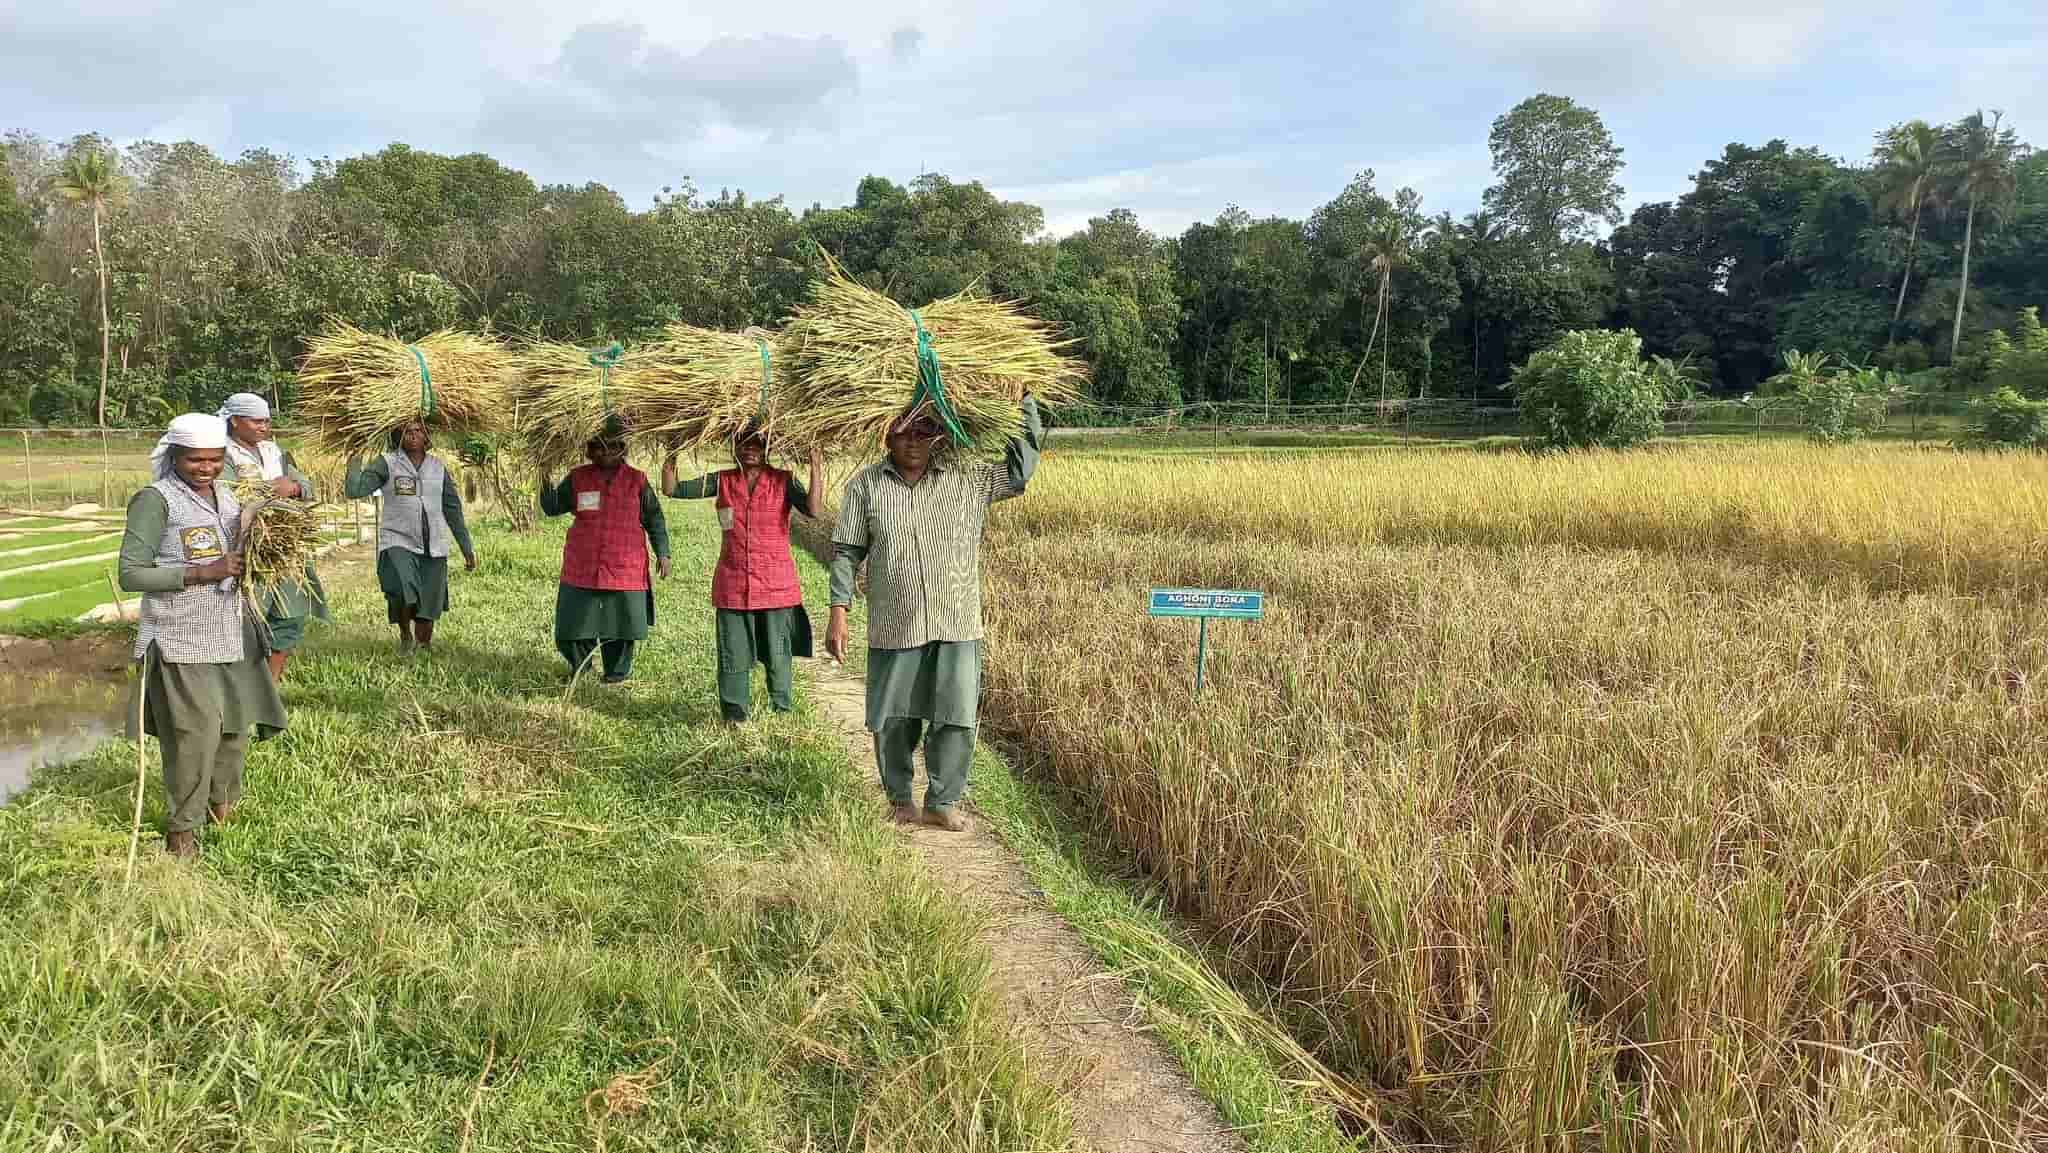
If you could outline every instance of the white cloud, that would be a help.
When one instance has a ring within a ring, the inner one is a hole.
[[[1674,78],[1713,74],[1733,83],[1744,77],[1779,73],[1807,59],[1821,47],[1831,22],[1828,4],[1807,0],[1717,0],[1709,6],[1686,0],[1447,0],[1427,21],[1440,34],[1478,49],[1544,83],[1587,90],[1595,97],[1656,90]],[[1872,17],[1867,4],[1848,14],[1851,19],[1866,20]]]

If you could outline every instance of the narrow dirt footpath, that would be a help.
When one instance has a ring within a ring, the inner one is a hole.
[[[962,899],[978,904],[986,914],[982,937],[993,957],[993,980],[1007,1010],[1040,1059],[1072,1069],[1077,1137],[1098,1153],[1235,1153],[1245,1146],[1195,1090],[1176,1060],[1140,1027],[1142,1015],[1121,979],[1103,968],[1075,930],[1049,908],[1019,860],[979,822],[973,832],[962,835],[926,828],[904,830],[933,871]],[[826,716],[841,730],[854,770],[874,780],[872,742],[864,727],[864,686],[857,674],[812,661],[812,693]],[[877,785],[876,805],[884,803]]]

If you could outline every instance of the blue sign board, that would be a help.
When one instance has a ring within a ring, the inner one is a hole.
[[[1150,615],[1156,617],[1192,617],[1225,619],[1258,620],[1263,618],[1265,594],[1255,591],[1176,589],[1152,589],[1150,596]]]

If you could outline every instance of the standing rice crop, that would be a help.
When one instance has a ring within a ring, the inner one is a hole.
[[[1052,326],[1010,302],[970,293],[955,294],[913,311],[849,278],[827,257],[827,272],[786,328],[781,348],[791,364],[782,392],[781,432],[800,443],[856,452],[870,451],[913,401],[920,379],[920,328],[937,357],[944,392],[975,454],[996,453],[1022,429],[1016,400],[1027,390],[1054,407],[1076,399],[1086,374],[1082,364],[1063,353],[1073,342],[1060,340]]]
[[[459,436],[496,431],[505,425],[510,414],[509,378],[513,363],[507,350],[489,337],[451,331],[440,331],[411,344],[334,321],[310,341],[299,371],[300,408],[318,448],[345,457],[357,457],[385,450],[391,432],[415,419],[425,419],[430,428]]]

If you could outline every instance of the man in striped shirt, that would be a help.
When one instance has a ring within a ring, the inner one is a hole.
[[[1043,431],[1034,397],[1021,397],[1024,431],[1007,445],[1002,463],[957,462],[934,450],[943,434],[938,422],[923,410],[906,415],[889,430],[887,459],[863,469],[848,482],[835,528],[827,650],[842,660],[849,644],[848,615],[859,565],[868,563],[868,662],[866,686],[866,727],[874,736],[879,774],[897,823],[923,823],[959,833],[970,826],[957,807],[964,793],[975,744],[983,630],[981,617],[980,546],[988,506],[1023,493],[1037,464]],[[922,739],[929,781],[921,815],[913,800],[913,756]]]

